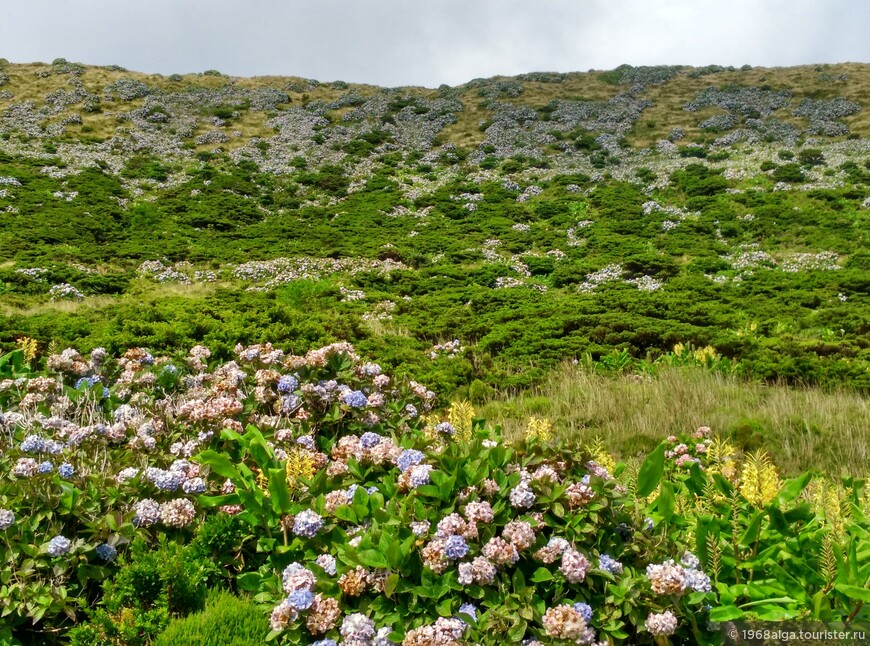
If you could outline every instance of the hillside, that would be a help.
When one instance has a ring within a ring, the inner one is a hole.
[[[773,629],[834,629],[864,644],[870,613],[870,334],[870,65],[849,64],[785,69],[645,67],[474,80],[456,88],[382,88],[295,78],[230,78],[215,71],[166,77],[68,62],[23,65],[0,61],[0,643],[21,646],[283,645],[368,646],[735,644]]]
[[[0,64],[0,299],[3,347],[10,349],[21,336],[89,348],[140,345],[173,353],[203,341],[224,357],[236,342],[276,341],[300,350],[345,338],[394,367],[422,375],[444,392],[528,386],[561,361],[622,351],[652,360],[683,343],[728,359],[739,374],[794,383],[843,383],[864,388],[870,385],[868,339],[870,148],[868,144],[870,65],[849,64],[791,68],[623,67],[602,73],[532,73],[512,78],[477,79],[456,88],[382,88],[286,77],[230,78],[216,71],[163,77],[58,60],[50,64]]]

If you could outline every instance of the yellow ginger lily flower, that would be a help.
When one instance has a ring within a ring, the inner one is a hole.
[[[456,439],[466,441],[471,439],[472,433],[473,420],[475,416],[475,411],[470,402],[466,400],[451,403],[448,415],[448,422],[454,427]]]
[[[527,441],[549,442],[553,436],[553,428],[552,423],[547,419],[532,416],[529,420],[525,436]]]
[[[773,499],[778,493],[780,484],[776,469],[766,452],[760,450],[747,457],[741,472],[739,488],[740,494],[755,507],[762,507]]]

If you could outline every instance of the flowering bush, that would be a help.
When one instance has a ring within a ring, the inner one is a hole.
[[[554,445],[549,420],[532,419],[525,439],[512,447],[479,420],[468,402],[458,402],[442,415],[434,408],[435,394],[414,381],[397,381],[341,343],[295,356],[263,343],[236,347],[234,361],[212,363],[209,349],[196,345],[183,360],[172,360],[135,347],[115,359],[99,348],[86,357],[71,349],[49,356],[45,374],[30,373],[20,351],[0,384],[1,464],[6,485],[0,493],[0,550],[5,568],[0,605],[15,631],[58,631],[104,591],[103,603],[76,632],[78,639],[132,629],[158,631],[175,615],[201,607],[203,580],[253,593],[270,620],[270,639],[286,644],[494,644],[553,639],[582,643],[648,643],[669,637],[698,644],[712,640],[719,622],[741,617],[862,619],[867,543],[866,501],[859,481],[813,489],[808,475],[783,483],[763,453],[742,459],[708,428],[663,442],[638,468],[614,463],[598,446],[593,454]],[[186,563],[190,604],[171,591],[180,584],[159,567],[148,585],[140,574],[161,563],[161,550]],[[151,627],[131,623],[131,610],[142,605]],[[157,541],[159,551],[144,551],[143,542]],[[139,546],[133,558],[127,557],[129,541]],[[778,562],[785,553],[791,563],[787,571]]]

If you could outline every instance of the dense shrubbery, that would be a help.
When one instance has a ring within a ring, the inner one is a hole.
[[[502,182],[451,181],[410,203],[399,189],[400,169],[385,165],[336,206],[305,205],[293,194],[302,185],[339,196],[350,186],[340,167],[329,165],[283,177],[260,173],[253,164],[204,164],[189,171],[189,177],[123,209],[117,200],[131,199],[118,178],[95,169],[59,181],[38,171],[44,162],[0,157],[0,177],[14,177],[7,201],[17,211],[1,220],[0,237],[10,263],[0,271],[0,289],[6,308],[0,342],[10,350],[18,337],[113,349],[142,343],[161,351],[176,351],[204,342],[225,358],[236,341],[274,340],[306,344],[350,340],[391,367],[419,375],[445,392],[460,392],[476,378],[493,387],[528,386],[563,359],[626,349],[638,358],[659,356],[681,341],[710,346],[740,363],[747,376],[811,383],[848,383],[865,389],[868,380],[864,278],[860,264],[860,237],[851,234],[868,219],[858,204],[864,193],[850,189],[733,192],[722,171],[699,163],[687,164],[650,196],[635,184],[567,175],[540,182],[543,191],[530,202],[517,202],[517,193]],[[387,272],[347,269],[297,273],[299,288],[238,273],[236,263],[302,256],[400,261],[404,265]],[[467,349],[463,357],[430,365],[424,355],[436,343],[459,337]],[[124,174],[157,179],[168,169],[152,157],[131,157]],[[615,264],[622,278],[584,292],[590,276]],[[85,305],[59,313],[39,304],[80,293]],[[824,270],[799,257],[801,252],[840,255]],[[310,280],[322,281],[315,297],[288,298]],[[363,291],[364,301],[346,300],[339,288]],[[154,282],[195,284],[190,290],[154,286]],[[752,258],[762,252],[771,259],[755,268]],[[160,259],[163,269],[136,269]],[[818,152],[808,148],[802,158],[816,161]],[[97,295],[118,295],[118,299],[87,300]],[[774,175],[791,165],[774,165]]]

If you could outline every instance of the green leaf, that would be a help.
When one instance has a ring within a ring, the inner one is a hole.
[[[376,550],[368,549],[370,550],[363,550],[358,553],[358,560],[364,565],[370,567],[386,569],[389,568],[389,564],[385,556]]]
[[[818,590],[812,598],[812,605],[813,617],[816,619],[823,619],[823,614],[830,610],[830,605],[823,590]]]
[[[757,539],[760,533],[763,518],[763,514],[759,511],[755,511],[753,517],[742,536],[739,543],[744,546],[751,546]]]
[[[835,584],[835,589],[849,598],[858,601],[866,603],[870,603],[870,589],[857,586],[842,584]]]
[[[220,506],[234,504],[239,504],[240,500],[239,496],[234,493],[233,494],[229,494],[214,496],[199,496],[197,499],[197,503],[201,506],[205,508],[217,507]]]
[[[810,472],[806,472],[800,476],[787,481],[780,490],[777,499],[779,505],[795,500],[806,487],[814,475]]]
[[[348,505],[340,505],[331,513],[336,519],[345,521],[350,523],[357,524],[359,520],[354,510]]]
[[[200,462],[210,467],[212,471],[224,478],[230,479],[234,484],[238,484],[241,479],[239,472],[226,454],[217,452],[209,449],[200,453],[196,458]]]
[[[517,620],[508,631],[507,636],[507,643],[520,643],[526,632],[527,626],[527,622],[518,618]]]
[[[273,465],[273,454],[271,450],[268,446],[261,432],[254,425],[248,425],[243,439],[248,450],[260,468],[265,470]]]
[[[268,488],[271,494],[272,506],[273,510],[279,514],[286,514],[290,513],[292,505],[285,470],[281,468],[268,470],[269,477]]]
[[[662,482],[660,493],[657,499],[657,507],[659,512],[665,521],[669,522],[673,516],[675,504],[675,497],[672,483],[668,482]]]
[[[263,578],[261,574],[257,572],[249,572],[238,575],[236,579],[239,589],[246,591],[253,592],[258,590],[262,582]]]
[[[743,617],[745,613],[738,608],[732,605],[722,605],[724,606],[715,607],[710,610],[709,617],[712,622],[724,622],[734,620]]]
[[[512,579],[513,589],[516,594],[522,594],[526,586],[526,582],[521,570],[518,567],[514,572]]]
[[[783,512],[775,505],[769,505],[767,511],[771,522],[771,526],[780,534],[784,536],[793,536],[794,533]]]
[[[644,461],[639,470],[636,495],[639,497],[645,497],[652,493],[658,485],[664,472],[665,452],[665,443],[661,442],[658,446]]]
[[[538,583],[553,580],[553,575],[548,569],[543,567],[539,567],[533,574],[530,580],[535,583]]]
[[[386,597],[391,598],[399,582],[400,578],[397,573],[391,573],[387,578],[384,583],[384,593]]]

